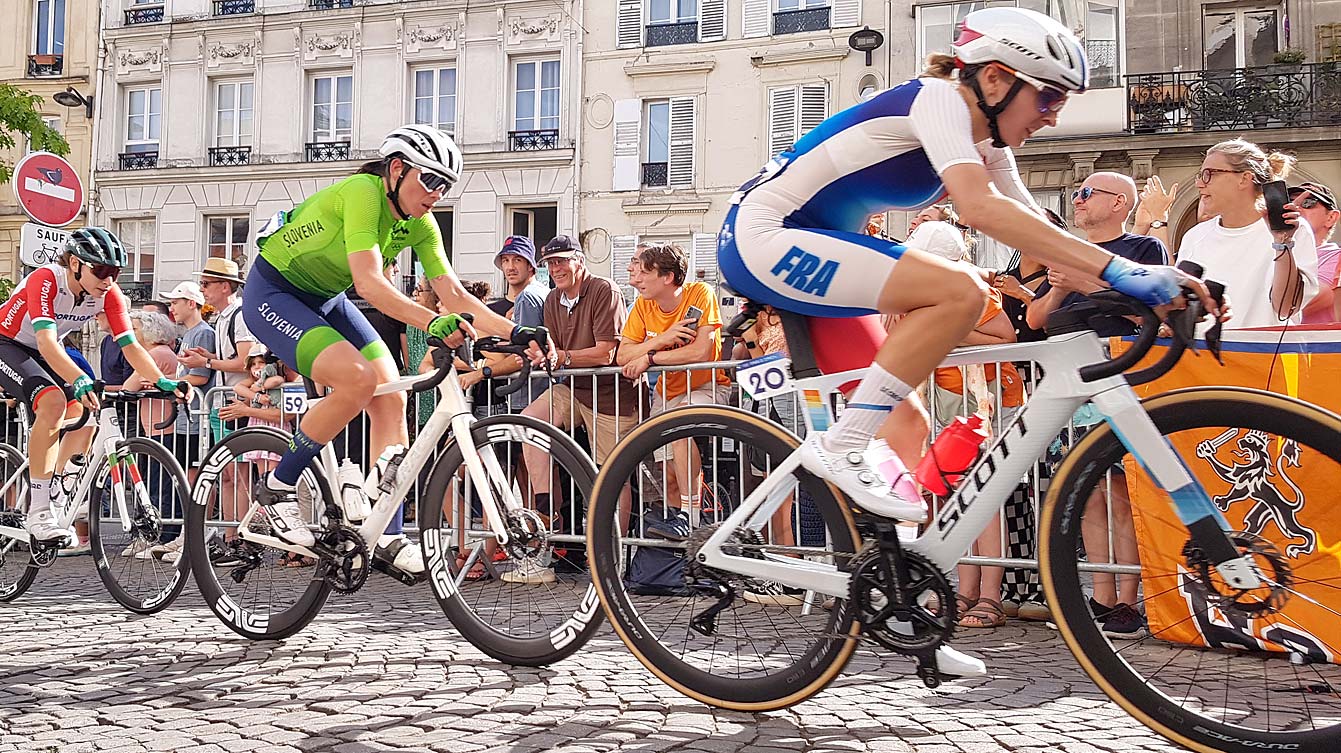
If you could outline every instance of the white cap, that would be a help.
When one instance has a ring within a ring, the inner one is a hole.
[[[184,299],[192,301],[201,306],[205,305],[205,300],[201,289],[198,283],[191,281],[180,282],[171,292],[164,296],[166,300]]]
[[[961,261],[967,254],[967,247],[961,231],[950,223],[938,221],[928,221],[920,224],[905,242],[905,247],[925,252],[953,261]]]

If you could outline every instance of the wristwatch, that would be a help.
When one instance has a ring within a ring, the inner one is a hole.
[[[572,351],[566,350],[564,351],[565,357],[562,366],[565,368],[570,367],[572,359],[571,352]]]
[[[648,360],[649,366],[654,365],[654,357],[657,352],[656,348],[648,351],[646,355]]]
[[[484,366],[481,370],[482,375],[484,379],[493,379],[493,369],[489,366]]]
[[[1168,222],[1163,220],[1155,220],[1150,223],[1149,228],[1150,230],[1168,227]]]

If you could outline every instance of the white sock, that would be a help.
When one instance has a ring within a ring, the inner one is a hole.
[[[855,390],[836,423],[822,437],[824,446],[831,451],[855,449],[864,450],[894,408],[914,390],[878,364],[872,364],[866,375]]]
[[[290,484],[286,484],[277,480],[273,472],[267,474],[266,483],[267,488],[273,491],[294,491],[297,486]]]
[[[33,514],[50,510],[51,505],[50,492],[51,478],[30,478],[29,504],[28,513]]]
[[[686,514],[692,526],[696,527],[700,525],[701,521],[701,500],[696,497],[691,497],[687,495],[680,495],[680,507]]]

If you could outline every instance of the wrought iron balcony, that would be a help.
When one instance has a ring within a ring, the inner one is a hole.
[[[354,6],[354,0],[309,0],[308,7],[315,10],[328,10],[346,8],[350,8]]]
[[[558,148],[558,129],[538,129],[536,130],[521,130],[509,132],[509,151],[538,151]]]
[[[33,54],[27,56],[27,67],[26,76],[30,78],[47,77],[56,77],[61,75],[63,70],[63,55],[47,54]]]
[[[135,7],[124,10],[125,25],[133,25],[155,23],[161,23],[164,19],[164,7],[160,5],[158,6],[142,7]]]
[[[651,162],[649,163],[642,163],[642,184],[644,187],[659,188],[668,186],[668,162]]]
[[[141,304],[151,300],[153,285],[151,279],[129,280],[121,277],[117,282],[119,288],[132,303]],[[148,277],[142,274],[142,278]]]
[[[818,7],[798,10],[779,11],[773,14],[774,34],[786,34],[820,30],[826,30],[830,28],[830,7]]]
[[[214,166],[235,166],[249,164],[251,148],[250,146],[230,146],[228,147],[217,147],[209,148],[209,165]]]
[[[339,141],[335,142],[310,142],[305,145],[306,162],[326,162],[345,161],[350,159],[350,144],[346,141]]]
[[[685,21],[687,22],[649,24],[645,29],[645,47],[678,45],[695,43],[698,39],[698,20]]]
[[[1120,86],[1121,82],[1118,72],[1119,56],[1118,44],[1116,40],[1086,40],[1084,44],[1087,58],[1091,67],[1090,88],[1108,88]]]
[[[214,0],[213,5],[213,16],[225,16],[250,14],[255,12],[255,0]]]
[[[119,158],[120,168],[123,170],[134,170],[153,169],[157,167],[159,153],[156,149],[155,151],[147,151],[120,153]]]
[[[1341,125],[1341,62],[1291,65],[1272,65],[1253,68],[1166,72],[1126,76],[1129,133],[1152,133]]]

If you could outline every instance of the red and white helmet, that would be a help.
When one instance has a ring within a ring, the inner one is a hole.
[[[1019,8],[989,8],[969,13],[962,22],[953,49],[956,58],[964,64],[1000,63],[1009,68],[1058,87],[1065,92],[1082,92],[1087,89],[1089,74],[1088,62],[1082,45],[1071,31],[1051,17],[1031,10]]]

